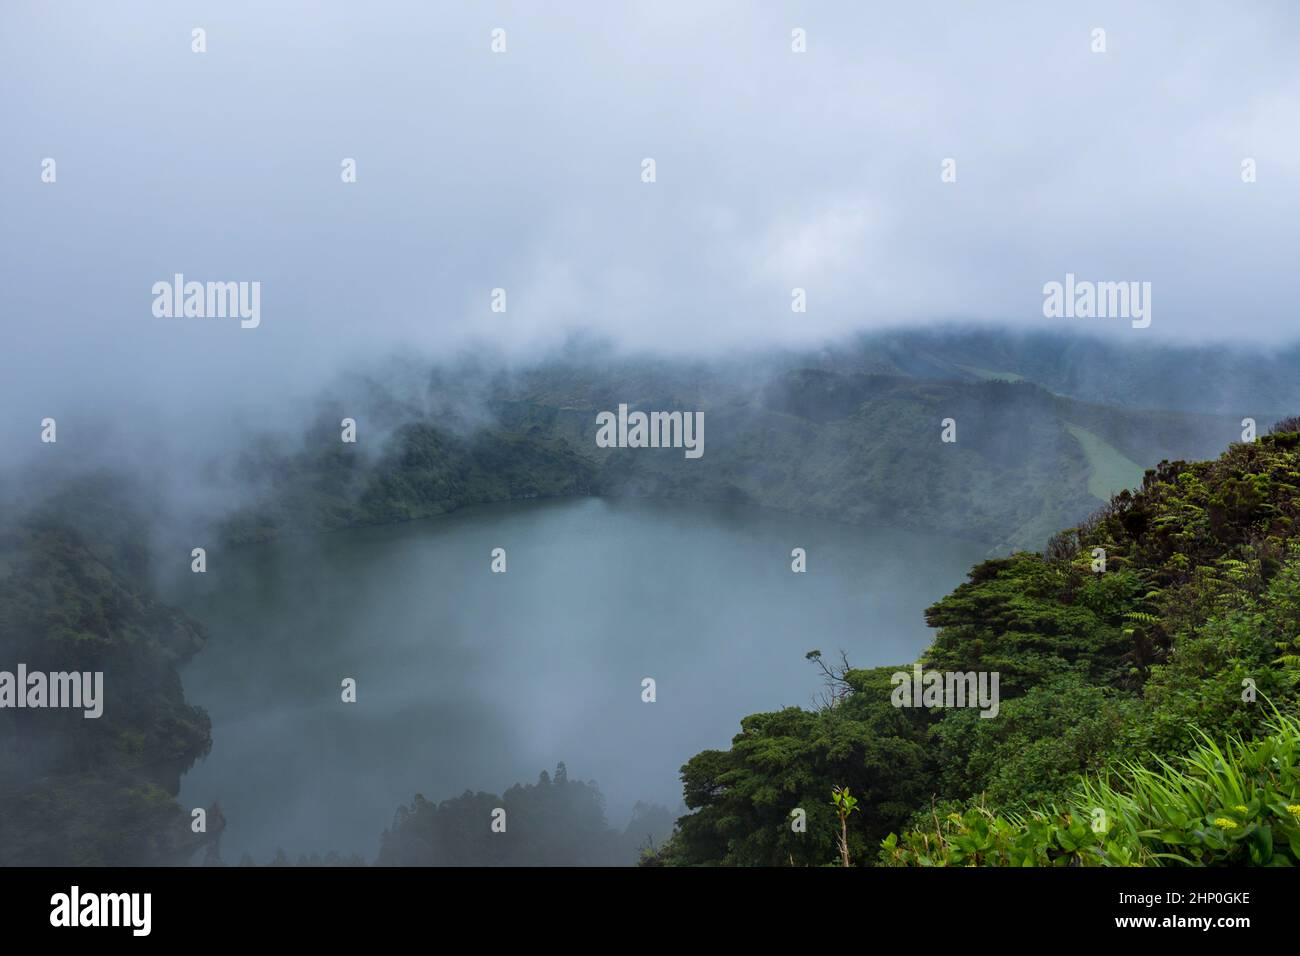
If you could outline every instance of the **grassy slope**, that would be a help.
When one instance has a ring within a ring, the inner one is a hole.
[[[1143,469],[1112,446],[1088,430],[1066,422],[1066,428],[1078,441],[1087,458],[1089,467],[1088,492],[1103,502],[1121,490],[1135,488],[1140,485]]]
[[[982,380],[989,380],[1011,382],[1019,382],[1026,381],[1024,376],[1011,372],[1000,372],[957,363],[953,363],[955,367],[971,374]]]

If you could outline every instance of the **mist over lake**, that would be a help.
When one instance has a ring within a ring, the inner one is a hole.
[[[478,789],[495,792],[564,761],[571,777],[596,780],[606,797],[610,824],[623,826],[638,800],[680,809],[680,765],[702,749],[727,747],[742,714],[808,704],[822,688],[818,670],[802,660],[807,650],[846,651],[855,667],[912,661],[930,639],[921,611],[961,581],[986,547],[947,536],[850,526],[758,509],[647,500],[579,498],[470,507],[443,518],[282,540],[209,556],[209,572],[176,582],[169,597],[208,626],[209,644],[182,672],[185,694],[212,716],[213,749],[182,779],[182,806],[220,804],[228,820],[222,854],[233,860],[246,851],[263,863],[276,851],[358,853],[370,859],[396,808],[418,792],[435,801]],[[808,573],[792,574],[790,552],[797,546],[808,551]],[[357,679],[357,703],[342,703],[340,685],[345,676]],[[497,547],[507,550],[507,573],[491,573],[490,554]],[[656,680],[657,701],[643,703],[641,680]]]

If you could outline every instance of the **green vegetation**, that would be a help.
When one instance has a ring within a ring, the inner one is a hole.
[[[672,814],[660,805],[636,803],[631,821],[623,831],[614,830],[606,824],[603,797],[595,781],[569,780],[564,763],[559,763],[553,777],[543,770],[536,784],[515,784],[500,795],[470,791],[435,804],[418,793],[410,805],[397,808],[392,827],[382,833],[376,866],[628,866],[640,856],[652,859],[659,844],[672,832]],[[337,852],[302,854],[293,862],[282,848],[265,865],[276,867],[358,867],[370,864],[357,854],[345,856]],[[498,809],[506,811],[499,830],[489,828]],[[218,853],[209,853],[206,865],[225,866]],[[238,866],[260,865],[245,853]]]
[[[1067,423],[1066,428],[1079,442],[1087,458],[1089,469],[1088,492],[1102,501],[1107,501],[1112,495],[1125,488],[1133,488],[1141,484],[1142,468],[1094,434],[1086,429]]]
[[[1025,381],[1024,377],[1015,373],[993,371],[962,364],[954,363],[956,367],[982,380],[992,380],[1010,382],[1018,382]]]
[[[983,719],[975,709],[895,708],[890,701],[890,669],[823,668],[831,691],[819,710],[790,709],[745,717],[729,751],[704,751],[682,767],[685,801],[691,810],[657,858],[663,864],[824,865],[837,858],[838,819],[822,808],[834,787],[852,788],[862,810],[846,841],[858,862],[976,862],[1056,863],[1084,852],[1114,862],[1289,863],[1297,794],[1295,764],[1300,674],[1300,432],[1278,432],[1204,462],[1165,462],[1145,474],[1140,491],[1123,491],[1084,524],[1053,537],[1044,554],[1022,553],[981,563],[960,587],[926,611],[937,635],[920,664],[936,671],[998,671],[1003,699],[997,719]],[[793,832],[786,819],[795,807],[807,810],[808,833]],[[1091,830],[1092,810],[1103,809],[1110,823],[1101,836]]]
[[[847,836],[847,825],[850,815],[859,809],[857,799],[852,796],[848,788],[834,787],[832,791],[832,804],[835,808],[840,828],[837,837],[837,847],[839,851],[841,863],[845,868],[852,865]]]
[[[564,763],[559,763],[553,778],[543,770],[536,784],[513,785],[500,796],[474,791],[436,804],[417,794],[411,806],[398,809],[393,827],[383,834],[377,865],[396,866],[623,866],[635,861],[639,851],[653,857],[657,845],[672,829],[671,813],[661,807],[637,803],[631,822],[623,832],[607,827],[603,798],[595,782],[569,780]],[[487,825],[498,809],[504,811],[498,832]]]
[[[343,444],[331,426],[321,423],[308,435],[304,451],[286,457],[267,447],[250,451],[238,469],[242,480],[266,485],[269,489],[259,505],[239,511],[225,523],[225,538],[235,544],[264,540],[283,533],[316,533],[360,525],[384,524],[441,515],[467,505],[516,499],[592,493],[592,467],[571,450],[552,440],[496,430],[462,436],[423,423],[400,426],[386,442],[386,450],[372,461],[359,446]]]
[[[220,831],[218,810],[206,836],[191,834],[188,817],[174,801],[181,775],[210,745],[208,715],[185,703],[176,666],[203,645],[203,630],[181,613],[156,602],[134,580],[91,549],[79,533],[38,519],[0,532],[0,658],[9,668],[18,662],[60,671],[102,671],[113,687],[112,703],[99,719],[85,720],[81,711],[0,709],[0,865],[126,865],[179,862]],[[110,545],[99,550],[125,555]]]
[[[746,716],[729,750],[699,753],[682,770],[688,808],[671,841],[647,853],[646,864],[872,864],[892,833],[886,862],[909,862],[956,828],[990,828],[1041,862],[1061,859],[1021,832],[1076,831],[1081,786],[1114,787],[1113,820],[1126,822],[1120,799],[1156,777],[1172,788],[1180,759],[1208,741],[1225,742],[1245,776],[1251,746],[1294,725],[1267,725],[1264,704],[1243,702],[1243,681],[1289,715],[1300,693],[1300,422],[1290,421],[1252,445],[1235,445],[1217,461],[1161,463],[1087,522],[1051,539],[1044,555],[1022,551],[977,565],[967,582],[926,612],[938,635],[921,663],[940,670],[999,670],[1003,700],[996,720],[966,709],[934,711],[891,706],[891,669],[826,668],[827,706]],[[406,402],[374,383],[360,446],[339,443],[334,409],[293,452],[269,439],[228,464],[227,478],[261,492],[223,523],[227,543],[433,516],[472,503],[562,495],[636,495],[746,503],[842,520],[960,533],[1001,547],[1033,547],[1092,507],[1096,494],[1133,480],[1132,460],[1207,453],[1235,431],[1234,421],[1149,408],[1195,407],[1212,355],[1183,379],[1142,374],[1143,362],[1170,365],[1160,351],[1125,364],[1097,343],[1021,343],[977,335],[871,343],[801,361],[710,369],[669,363],[553,362],[520,376],[480,381],[432,376],[427,394]],[[174,799],[181,775],[210,745],[207,715],[185,702],[176,668],[203,646],[202,626],[151,596],[148,555],[152,517],[129,507],[112,478],[67,481],[44,505],[0,527],[0,659],[55,670],[102,670],[113,680],[115,705],[95,722],[74,714],[0,710],[0,864],[125,864],[182,861],[220,834],[219,810],[199,837]],[[594,415],[622,401],[639,407],[704,409],[708,420],[706,456],[685,464],[675,449],[633,455],[594,447]],[[479,794],[437,805],[417,800],[386,838],[386,859],[473,860],[475,851],[433,839]],[[1276,861],[1292,846],[1276,804],[1244,801],[1215,809],[1239,826],[1242,852],[1198,859]],[[1227,357],[1238,390],[1263,381],[1267,400],[1292,401],[1295,377],[1285,357],[1260,370]],[[569,783],[575,831],[590,835],[594,855],[629,839],[593,822],[596,797]],[[960,358],[967,370],[1014,369],[975,383],[942,380]],[[449,415],[430,413],[430,395],[480,395]],[[1125,844],[1132,859],[1170,859],[1144,838]],[[941,420],[958,420],[958,443],[938,441]],[[1128,403],[1124,409],[1099,405],[1103,386]],[[510,860],[536,860],[539,849],[519,843]],[[807,832],[789,827],[796,807],[807,811]],[[1096,547],[1106,550],[1106,572],[1092,571]]]
[[[768,368],[756,373],[650,364],[548,364],[518,379],[437,381],[436,387],[484,394],[483,409],[472,427],[456,418],[418,414],[386,429],[394,408],[433,406],[438,394],[399,398],[382,390],[358,416],[373,436],[354,446],[340,443],[334,415],[323,417],[293,454],[272,442],[250,448],[234,472],[242,484],[266,490],[258,502],[234,515],[225,525],[229,543],[434,516],[474,503],[563,495],[637,496],[749,504],[841,521],[951,533],[986,542],[996,551],[1039,547],[1050,533],[1095,508],[1097,491],[1123,482],[1126,458],[1213,453],[1238,432],[1231,423],[1201,416],[1088,405],[1023,381],[955,382],[855,370],[861,362],[841,360],[822,367]],[[600,449],[595,446],[595,415],[622,402],[641,409],[697,409],[705,412],[705,454],[689,463],[674,449]],[[941,424],[946,417],[957,420],[957,442],[940,442]]]
[[[1132,761],[1120,764],[1116,775],[1084,780],[1066,803],[1020,813],[995,813],[983,806],[949,814],[932,826],[889,837],[883,842],[883,861],[889,865],[938,866],[1094,866],[1227,865],[1293,866],[1300,862],[1300,719],[1276,713],[1266,725],[1270,733],[1250,743],[1234,735],[1223,748],[1207,737],[1190,755],[1172,761],[1158,760],[1153,770]]]

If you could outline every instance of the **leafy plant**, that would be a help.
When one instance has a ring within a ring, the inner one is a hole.
[[[887,865],[922,866],[1115,866],[1224,865],[1293,866],[1300,862],[1300,719],[1274,711],[1268,722],[1269,734],[1251,743],[1234,736],[1221,745],[1202,733],[1202,743],[1188,755],[1173,761],[1156,758],[1155,770],[1132,761],[1122,761],[1109,776],[1083,780],[1067,804],[1015,813],[996,813],[981,804],[949,815],[930,828],[889,835],[882,843],[881,861]]]
[[[832,803],[835,807],[839,822],[840,828],[837,839],[842,865],[847,868],[852,865],[848,843],[847,824],[848,816],[858,810],[858,800],[851,795],[849,788],[836,786],[832,790]]]

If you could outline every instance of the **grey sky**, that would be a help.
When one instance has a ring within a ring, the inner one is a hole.
[[[630,345],[696,353],[766,344],[806,344],[861,328],[965,318],[1096,331],[1112,320],[1045,320],[1040,287],[1070,270],[1083,278],[1153,282],[1152,328],[1108,332],[1175,341],[1215,337],[1270,342],[1294,335],[1300,207],[1300,9],[1285,3],[1048,4],[648,3],[56,3],[7,1],[0,9],[0,259],[4,332],[0,393],[15,414],[41,415],[78,395],[116,409],[126,398],[224,409],[305,392],[347,363],[400,348],[435,355],[478,336],[528,351],[586,327]],[[154,319],[150,287],[179,271],[189,279],[262,281],[262,327],[243,331],[236,321]],[[808,288],[809,313],[790,313],[791,287]],[[508,313],[489,312],[489,291],[507,288]],[[489,52],[491,28],[507,30],[508,54]],[[340,183],[342,158],[357,159],[359,182]],[[42,158],[57,159],[58,183],[40,183]],[[808,53],[791,53],[791,28],[807,29]],[[958,182],[940,183],[940,160],[956,158]],[[206,28],[208,53],[192,54],[190,30]],[[1107,53],[1090,52],[1091,28],[1107,30]],[[1241,183],[1242,158],[1258,161],[1258,183]],[[642,158],[657,160],[658,182],[640,182]]]

